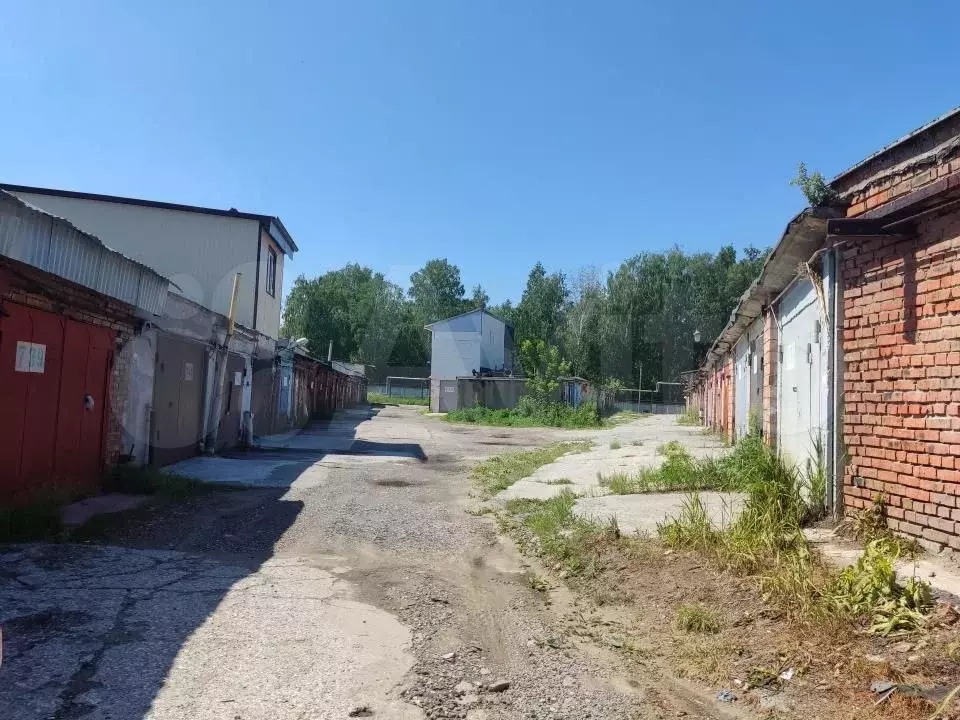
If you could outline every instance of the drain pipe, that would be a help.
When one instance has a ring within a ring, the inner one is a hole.
[[[825,303],[826,321],[827,325],[825,329],[828,345],[826,388],[827,393],[826,424],[824,435],[823,459],[828,487],[824,488],[825,496],[823,500],[829,513],[835,515],[835,496],[834,453],[836,417],[835,413],[836,373],[836,344],[837,340],[835,311],[836,307],[836,258],[832,248],[822,256],[825,271],[823,274],[824,294],[829,293],[829,302]]]
[[[841,259],[840,248],[834,245],[831,252],[832,264],[833,301],[831,305],[832,349],[831,366],[832,375],[831,398],[829,409],[829,417],[831,421],[829,442],[830,448],[828,475],[832,483],[832,493],[829,500],[834,518],[838,518],[842,515],[843,505],[843,481],[842,474],[844,469],[843,414],[843,396],[842,387],[843,375],[841,342],[842,338],[843,310],[841,288]]]
[[[229,355],[230,342],[234,333],[235,325],[235,312],[241,273],[236,273],[233,280],[233,285],[223,345],[219,363],[216,367],[213,394],[213,412],[207,430],[208,434],[205,440],[205,448],[208,453],[215,452],[218,440],[225,392],[226,371]]]

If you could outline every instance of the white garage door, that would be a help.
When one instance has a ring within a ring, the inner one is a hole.
[[[750,359],[749,344],[746,332],[735,346],[734,359],[734,389],[735,436],[738,440],[749,433],[750,382],[750,369],[749,365]]]
[[[821,435],[825,421],[826,383],[820,315],[815,289],[808,279],[797,281],[782,299],[779,309],[781,328],[781,354],[779,378],[779,446],[781,455],[803,467],[808,459],[814,457],[815,439]]]

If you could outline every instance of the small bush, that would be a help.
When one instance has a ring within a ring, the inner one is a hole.
[[[620,440],[615,438],[616,439],[611,440],[608,447],[612,450],[616,450],[621,449],[622,445]]]
[[[690,633],[709,633],[714,634],[720,632],[722,625],[720,617],[718,613],[702,606],[692,605],[683,605],[676,611],[675,623],[678,629]]]
[[[594,403],[582,403],[579,407],[574,408],[564,403],[539,404],[525,396],[515,409],[494,410],[483,407],[477,407],[454,411],[447,414],[446,419],[450,422],[465,423],[492,426],[517,427],[554,427],[575,429],[580,428],[592,428],[601,426],[598,410]]]

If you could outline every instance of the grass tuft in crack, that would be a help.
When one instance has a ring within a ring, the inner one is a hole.
[[[699,605],[683,605],[676,611],[675,623],[678,629],[690,633],[709,633],[714,634],[720,632],[722,625],[720,615],[715,611]]]
[[[490,497],[509,487],[519,480],[529,476],[540,467],[553,462],[566,453],[585,452],[593,445],[587,441],[561,442],[540,449],[503,454],[488,459],[477,464],[472,471],[472,478],[485,497]]]

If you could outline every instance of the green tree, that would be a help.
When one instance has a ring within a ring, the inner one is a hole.
[[[560,378],[569,375],[571,365],[562,359],[559,349],[555,346],[549,345],[542,340],[523,340],[520,346],[520,357],[526,379],[526,385],[529,395],[541,407],[545,406],[551,402],[555,393],[560,389]]]
[[[448,262],[447,258],[439,258],[428,261],[422,268],[411,275],[408,294],[413,303],[416,312],[425,325],[464,312],[467,308],[464,296],[465,292],[459,267]]]
[[[516,309],[515,316],[515,329],[518,340],[542,340],[549,344],[556,344],[563,321],[563,313],[568,294],[565,276],[561,273],[548,274],[542,264],[538,262],[530,272],[521,300]]]
[[[309,350],[316,356],[325,357],[331,340],[333,344],[334,357],[367,364],[381,364],[386,362],[394,347],[403,316],[404,304],[402,290],[386,280],[382,274],[356,264],[348,264],[344,268],[326,273],[318,278],[308,279],[302,275],[297,278],[286,302],[281,336],[294,338],[307,337]]]
[[[473,287],[471,297],[468,303],[471,309],[477,309],[486,310],[489,304],[489,296],[480,284],[478,284]]]

